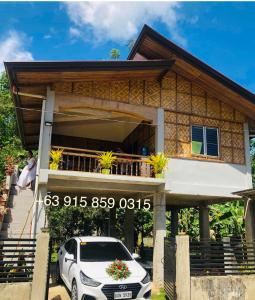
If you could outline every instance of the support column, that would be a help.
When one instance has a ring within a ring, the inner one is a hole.
[[[132,209],[126,209],[125,212],[124,228],[125,236],[125,244],[129,251],[132,253],[134,252],[134,210]]]
[[[160,152],[164,152],[164,109],[160,108],[158,108],[157,111],[157,125],[155,135],[155,151],[156,153]]]
[[[204,204],[199,206],[199,221],[200,235],[200,239],[209,239],[210,237],[209,220],[209,209],[207,205]]]
[[[164,266],[163,262],[164,256],[164,239],[166,236],[166,213],[165,192],[159,192],[154,194],[153,213],[153,233],[154,231],[153,242],[154,246],[153,253],[153,290],[157,290],[164,287]]]
[[[178,236],[178,218],[179,208],[171,208],[171,237],[174,238],[177,234]]]
[[[253,199],[247,199],[249,200],[245,200],[245,235],[247,242],[250,242],[255,241],[255,203]]]

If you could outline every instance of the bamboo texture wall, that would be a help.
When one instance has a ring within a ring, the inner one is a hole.
[[[241,164],[245,163],[244,135],[243,124],[245,121],[245,116],[230,106],[212,96],[212,95],[200,87],[174,72],[169,72],[160,84],[157,80],[137,80],[115,81],[102,81],[70,82],[55,84],[55,90],[57,94],[72,94],[80,96],[103,99],[138,105],[142,105],[154,107],[163,107],[165,111],[165,154],[171,157],[183,157],[188,158],[192,157],[191,150],[191,125],[203,125],[219,128],[220,140],[220,156],[216,159],[208,157],[194,157],[197,159],[210,159],[232,163]]]

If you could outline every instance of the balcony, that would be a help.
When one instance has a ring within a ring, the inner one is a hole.
[[[98,161],[98,156],[104,151],[100,151],[85,149],[74,148],[68,147],[62,147],[54,146],[53,148],[54,150],[59,149],[63,149],[62,160],[58,170],[67,171],[73,171],[95,173],[101,173],[101,169],[100,165]],[[152,172],[150,167],[145,161],[147,157],[145,156],[123,153],[118,153],[112,152],[117,158],[111,169],[109,174],[114,175],[137,176],[144,177],[152,177]]]

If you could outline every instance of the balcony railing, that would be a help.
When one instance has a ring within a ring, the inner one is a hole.
[[[63,149],[62,160],[59,167],[59,170],[77,171],[84,172],[88,172],[101,173],[101,167],[98,161],[98,156],[104,151],[100,151],[67,147],[62,147],[54,146],[53,149]],[[123,153],[118,153],[112,152],[117,158],[110,170],[110,174],[119,175],[150,177],[152,176],[151,167],[145,162],[146,156],[135,155]]]

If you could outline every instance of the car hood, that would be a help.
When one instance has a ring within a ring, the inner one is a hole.
[[[91,278],[104,284],[130,283],[141,282],[145,276],[146,275],[146,271],[142,268],[140,264],[134,260],[130,261],[124,261],[128,267],[131,273],[131,275],[126,279],[122,279],[117,281],[115,280],[107,274],[106,270],[110,265],[113,262],[80,262],[80,267],[83,273],[87,276]]]

